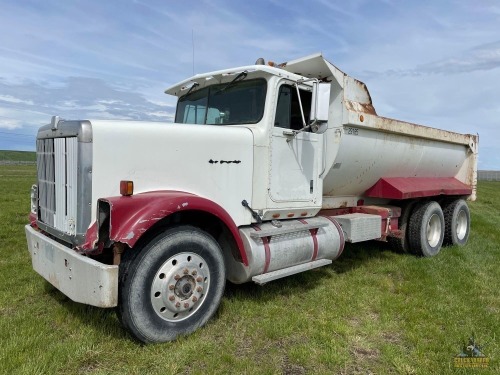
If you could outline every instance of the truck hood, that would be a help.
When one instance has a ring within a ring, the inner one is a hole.
[[[253,146],[253,135],[250,129],[238,126],[219,126],[123,121],[91,121],[92,127],[93,160],[92,179],[92,211],[95,216],[97,199],[120,195],[119,188],[121,179],[134,181],[134,194],[153,191],[166,190],[185,191],[214,201],[229,213],[238,226],[250,221],[249,214],[241,205],[242,200],[252,201]]]

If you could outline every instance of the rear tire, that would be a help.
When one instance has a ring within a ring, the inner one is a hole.
[[[120,278],[119,293],[119,316],[125,328],[138,340],[145,343],[154,343],[171,341],[182,335],[191,333],[203,325],[215,314],[221,301],[225,285],[225,271],[223,255],[218,244],[211,236],[197,228],[189,226],[181,226],[164,231],[144,247],[124,270],[127,274]]]
[[[443,212],[439,204],[434,201],[422,203],[415,208],[410,217],[408,229],[409,229],[408,236],[409,247],[414,254],[430,257],[438,254],[442,245],[444,237],[444,230],[445,226]]]
[[[448,203],[443,206],[443,212],[445,220],[445,232],[443,244],[445,246],[453,245],[464,246],[468,241],[470,229],[470,212],[467,203],[462,199],[458,199]]]
[[[393,237],[389,237],[388,241],[390,245],[396,252],[403,253],[410,253],[410,248],[408,242],[408,224],[411,214],[416,202],[414,201],[410,201],[401,206],[401,215],[399,219],[398,225],[398,229],[403,232],[403,238]]]

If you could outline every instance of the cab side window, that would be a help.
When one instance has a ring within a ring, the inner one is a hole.
[[[278,98],[275,121],[275,126],[288,129],[299,130],[303,128],[302,118],[299,101],[296,88],[289,85],[282,85],[280,88]],[[310,113],[312,96],[311,92],[304,90],[299,90],[301,103],[303,108],[306,125],[309,121],[309,117]]]

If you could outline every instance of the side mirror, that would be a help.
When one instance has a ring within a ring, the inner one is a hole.
[[[330,91],[331,87],[329,83],[325,83],[313,82],[312,100],[310,118],[313,124],[322,123],[328,122],[329,113],[330,97]]]

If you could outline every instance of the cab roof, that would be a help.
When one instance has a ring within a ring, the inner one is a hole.
[[[200,88],[213,83],[222,83],[225,78],[235,76],[241,72],[246,71],[250,74],[257,72],[264,72],[272,75],[283,76],[285,72],[281,69],[267,65],[248,65],[250,66],[245,66],[211,72],[200,74],[198,74],[180,82],[166,89],[165,93],[176,96],[180,96],[186,93],[192,86],[195,83],[199,84]],[[301,77],[294,74],[287,74],[288,78],[299,79],[303,77]]]
[[[324,58],[321,53],[318,53],[280,64],[268,63],[268,65],[252,65],[233,68],[200,74],[194,76],[180,82],[166,89],[165,93],[172,95],[179,96],[183,95],[195,82],[199,84],[200,88],[210,83],[221,83],[225,77],[233,76],[245,71],[249,73],[256,72],[264,72],[272,75],[283,76],[296,80],[303,78],[317,78],[321,80],[334,78],[340,83],[343,79],[344,73],[326,60]]]

